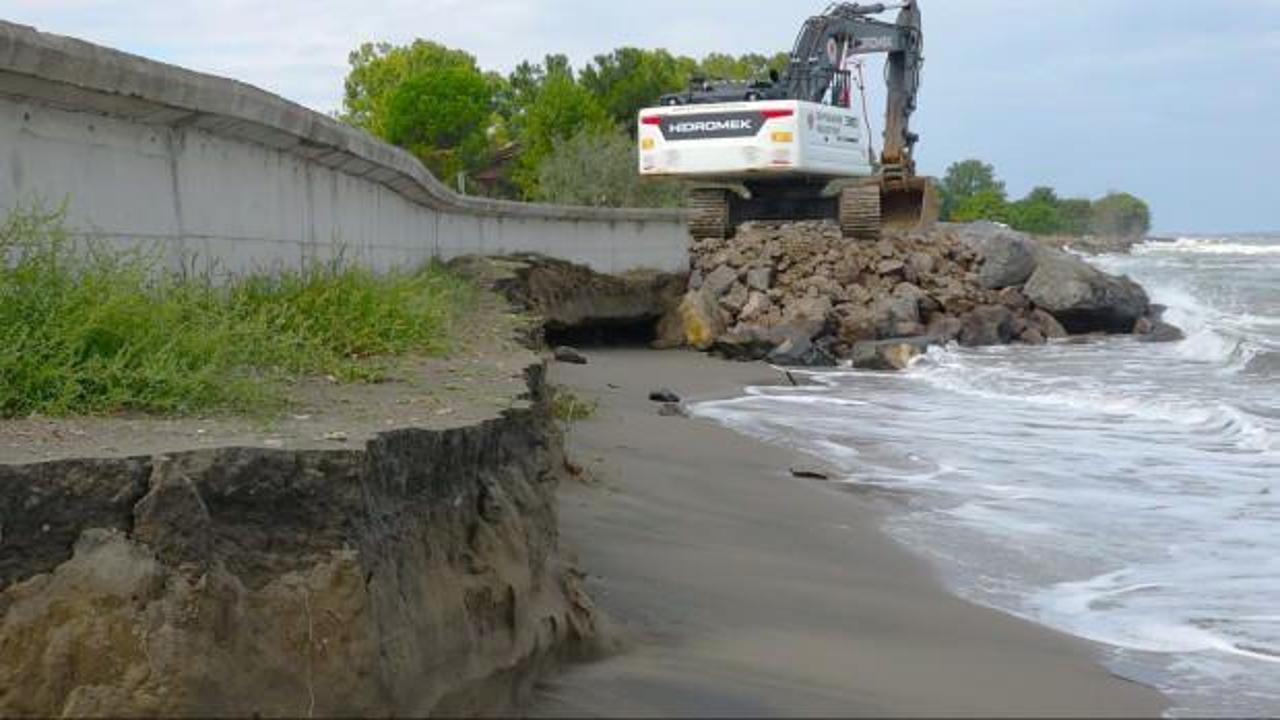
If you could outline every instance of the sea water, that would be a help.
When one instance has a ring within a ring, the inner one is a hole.
[[[936,562],[955,591],[967,598],[1102,644],[1108,664],[1119,673],[1156,685],[1175,699],[1174,715],[1280,715],[1280,236],[1189,237],[1141,245],[1130,255],[1093,258],[1093,263],[1141,282],[1188,338],[1173,344],[1144,344],[1128,337],[1092,343],[982,349],[935,349],[900,374],[845,371],[814,373],[812,386],[749,389],[746,397],[698,405],[694,412],[746,433],[819,456],[844,472],[846,482],[911,490],[906,510],[886,521],[890,533]]]

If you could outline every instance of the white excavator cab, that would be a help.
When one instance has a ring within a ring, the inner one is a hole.
[[[745,83],[695,80],[686,93],[663,96],[660,105],[642,110],[637,120],[638,166],[641,176],[685,178],[690,182],[691,233],[696,237],[729,237],[740,223],[752,220],[835,219],[849,238],[878,240],[882,227],[923,227],[936,220],[939,203],[931,180],[915,176],[912,152],[917,137],[908,130],[909,117],[915,111],[923,48],[920,14],[915,0],[905,0],[895,24],[872,19],[890,6],[838,3],[804,23],[786,74],[774,73],[770,80]],[[865,114],[857,112],[850,65],[858,55],[876,52],[889,53],[886,76],[889,87],[883,150],[877,159],[871,149]]]

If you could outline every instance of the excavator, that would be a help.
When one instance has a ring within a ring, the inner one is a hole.
[[[834,219],[849,239],[878,241],[882,228],[923,228],[937,220],[939,204],[932,180],[917,175],[912,153],[919,138],[908,126],[916,107],[923,62],[922,18],[917,0],[895,4],[836,3],[804,23],[784,73],[772,72],[767,80],[728,82],[694,78],[687,91],[661,97],[658,106],[641,110],[638,121],[639,169],[642,176],[682,178],[689,181],[690,231],[694,239],[730,237],[746,221]],[[857,56],[886,52],[887,107],[882,150],[877,158],[871,150],[864,98],[862,115],[855,108],[859,85],[851,68]],[[875,18],[893,9],[899,11],[894,23]]]

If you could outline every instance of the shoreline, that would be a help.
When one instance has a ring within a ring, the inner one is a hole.
[[[1093,644],[961,599],[947,591],[935,569],[881,531],[881,520],[891,509],[886,498],[792,478],[788,468],[807,459],[704,420],[659,416],[648,392],[668,386],[690,402],[732,397],[751,385],[778,383],[777,373],[765,365],[727,363],[690,352],[638,350],[592,350],[587,366],[552,365],[550,379],[600,403],[596,417],[567,430],[568,452],[592,480],[561,489],[561,530],[565,552],[577,555],[590,593],[616,627],[622,651],[601,662],[574,667],[544,685],[528,712],[534,716],[635,715],[843,715],[1158,716],[1170,706],[1163,694],[1106,671]]]

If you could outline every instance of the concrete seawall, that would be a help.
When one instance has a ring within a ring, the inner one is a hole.
[[[174,266],[195,261],[231,271],[296,267],[340,254],[380,270],[476,253],[538,252],[614,273],[643,268],[681,272],[688,267],[688,238],[680,211],[556,207],[463,196],[448,189],[410,154],[323,115],[246,84],[195,72],[0,20],[0,214],[29,203],[67,204],[70,226],[104,240],[157,245]]]

